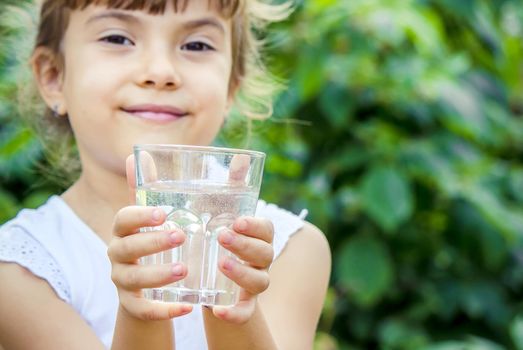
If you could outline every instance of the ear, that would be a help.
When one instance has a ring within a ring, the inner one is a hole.
[[[58,55],[48,48],[44,47],[37,47],[34,52],[31,59],[31,66],[40,94],[48,106],[62,116],[67,113],[67,108],[63,91],[63,65]]]

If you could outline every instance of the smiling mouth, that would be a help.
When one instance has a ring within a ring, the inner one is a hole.
[[[126,108],[122,108],[123,111],[137,118],[159,122],[168,122],[172,121],[177,120],[188,115],[188,113],[177,108],[169,106],[147,105],[140,105]]]

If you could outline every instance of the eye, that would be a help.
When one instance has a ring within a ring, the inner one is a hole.
[[[197,51],[214,51],[215,49],[211,46],[210,45],[200,41],[193,41],[195,42],[190,42],[182,46],[182,50]]]
[[[122,35],[119,35],[115,34],[113,35],[109,35],[104,37],[100,39],[100,41],[112,44],[119,45],[126,45],[126,46],[130,45],[134,45],[134,43],[129,39]]]

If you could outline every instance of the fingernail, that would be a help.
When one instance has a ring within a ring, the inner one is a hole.
[[[173,267],[172,271],[175,276],[181,276],[183,273],[183,267],[179,264],[175,264]]]
[[[218,308],[213,311],[219,316],[222,317],[226,316],[227,312],[227,310],[223,308]]]
[[[247,229],[247,221],[244,219],[239,219],[237,222],[236,227],[239,231],[243,231]]]
[[[234,236],[229,232],[225,232],[222,236],[222,242],[227,245],[230,245],[234,239]]]
[[[160,221],[162,215],[162,211],[159,209],[154,209],[152,215],[152,219],[155,221]]]
[[[224,263],[224,269],[230,271],[233,269],[235,263],[233,259],[229,258],[227,258]]]
[[[192,306],[188,305],[182,305],[182,311],[183,313],[187,313],[191,311],[192,310]]]
[[[172,245],[177,245],[183,242],[183,238],[181,234],[177,232],[173,232],[170,236],[170,240]]]

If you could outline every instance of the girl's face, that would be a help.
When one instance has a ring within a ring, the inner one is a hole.
[[[191,1],[185,11],[176,13],[173,8],[168,6],[163,14],[151,15],[144,11],[128,11],[97,6],[90,6],[84,10],[73,11],[63,40],[64,68],[61,82],[62,106],[67,111],[78,145],[84,169],[92,165],[121,174],[125,173],[124,160],[132,151],[132,145],[136,143],[166,143],[200,145],[210,144],[222,125],[232,97],[228,90],[232,64],[231,51],[231,22],[209,7],[207,0]]]

